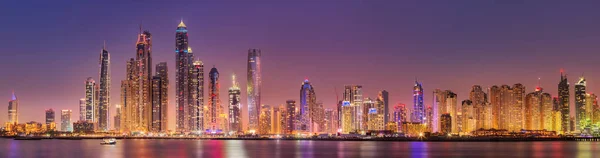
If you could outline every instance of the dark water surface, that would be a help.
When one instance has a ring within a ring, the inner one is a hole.
[[[390,142],[368,141],[310,141],[272,140],[141,140],[118,140],[118,144],[113,146],[99,145],[100,140],[24,140],[0,139],[0,157],[69,157],[92,158],[98,157],[111,158],[117,158],[124,157],[128,158],[139,157],[149,158],[176,157],[232,157],[236,158],[253,157],[261,158],[266,157],[301,158],[321,157],[332,158],[377,157],[494,157],[600,157],[600,142],[473,142]]]

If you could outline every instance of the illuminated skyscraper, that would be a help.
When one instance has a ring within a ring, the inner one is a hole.
[[[176,110],[176,131],[181,132],[185,132],[190,130],[190,121],[192,116],[193,107],[191,110],[189,104],[193,99],[190,95],[191,91],[190,74],[192,63],[193,56],[189,53],[188,39],[187,28],[185,24],[181,21],[176,30],[176,50],[175,48],[176,56]]]
[[[291,133],[295,130],[296,118],[297,109],[296,106],[296,102],[293,100],[287,100],[286,103],[286,132],[284,133],[289,134],[293,134]]]
[[[113,120],[114,122],[113,126],[115,131],[120,131],[121,123],[121,119],[122,113],[121,106],[120,104],[116,104],[115,106],[116,108],[116,112]]]
[[[151,94],[152,88],[151,84],[152,82],[152,60],[151,56],[152,52],[152,42],[151,38],[152,36],[149,31],[143,31],[139,36],[136,45],[136,60],[138,61],[139,83],[139,101],[138,103],[141,110],[139,114],[140,118],[139,131],[148,131],[152,123],[152,92]]]
[[[285,124],[285,118],[284,120],[285,115],[284,113],[285,109],[284,106],[275,107],[275,106],[271,108],[271,122],[270,120],[271,128],[271,134],[279,134],[283,133],[283,127]]]
[[[401,103],[397,105],[394,108],[392,121],[398,124],[398,125],[402,125],[403,122],[410,122],[407,120],[407,116],[408,112],[405,104],[401,104]],[[398,128],[399,128],[402,126],[398,126]],[[399,130],[401,129],[397,129]]]
[[[139,85],[139,70],[137,66],[139,62],[132,58],[127,62],[126,79],[121,81],[121,100],[122,110],[121,123],[120,131],[126,132],[135,131],[141,131],[141,122],[140,109],[139,98],[140,94]]]
[[[86,119],[86,100],[85,98],[81,98],[79,101],[79,121],[85,121]]]
[[[98,105],[98,130],[103,131],[109,131],[109,110],[108,110],[110,103],[110,85],[111,81],[110,74],[110,55],[106,48],[107,47],[103,47],[100,54],[100,62],[99,60],[100,68],[99,84]]]
[[[559,109],[561,114],[561,118],[562,124],[561,123],[562,131],[562,132],[566,133],[567,132],[571,130],[569,130],[570,124],[569,126],[570,120],[569,122],[570,116],[570,100],[569,85],[566,74],[563,74],[564,70],[561,70],[561,77],[560,81],[558,85],[558,91]]]
[[[188,126],[191,131],[204,131],[204,117],[203,113],[204,103],[204,66],[201,60],[196,60],[193,64],[192,72],[191,77],[191,85],[190,89],[191,95],[191,101],[188,105],[185,112],[187,113],[185,119],[189,117],[189,124]],[[191,54],[192,51],[191,48],[187,52]]]
[[[169,86],[167,62],[160,62],[156,67],[156,74],[153,78],[152,83],[152,99],[151,122],[150,131],[155,132],[167,132],[168,122],[167,116],[168,102],[168,84]]]
[[[238,82],[237,82],[235,74],[233,74],[232,77],[232,87],[230,87],[228,92],[229,98],[229,104],[228,108],[229,116],[228,114],[229,125],[229,129],[230,131],[238,133],[244,131],[242,130],[241,117],[241,103],[240,105],[241,98],[240,100],[241,93]]]
[[[301,133],[309,133],[316,132],[318,131],[314,131],[314,129],[313,124],[315,120],[312,119],[316,118],[310,115],[314,114],[317,109],[316,96],[313,87],[308,80],[305,80],[302,85],[300,91],[300,103],[299,110],[297,115],[298,119],[296,126],[296,130]]]
[[[375,107],[375,101],[373,99],[366,97],[363,102],[363,106],[361,107],[363,124],[362,126],[366,129],[364,130],[368,130],[372,129],[368,126],[370,124],[369,119],[369,117],[370,109]]]
[[[55,130],[56,123],[55,122],[55,113],[53,109],[49,109],[45,111],[45,121],[47,129],[48,130]]]
[[[433,117],[433,108],[431,106],[427,106],[426,110],[425,111],[425,120],[426,130],[427,132],[431,132],[432,131]],[[458,126],[455,128],[459,129]]]
[[[95,117],[96,112],[95,112],[97,104],[96,101],[96,94],[97,90],[96,89],[97,87],[95,81],[90,77],[86,80],[85,84],[86,84],[85,88],[87,89],[85,90],[86,94],[85,96],[86,102],[86,121],[91,122],[95,122],[96,120],[95,121],[96,115]]]
[[[258,134],[263,134],[263,135],[272,133],[271,132],[271,114],[272,116],[271,107],[268,105],[262,105],[261,107],[260,114],[259,118],[260,118],[259,122]]]
[[[258,127],[260,111],[261,101],[261,89],[262,85],[261,64],[261,50],[257,49],[249,49],[248,52],[247,80],[247,96],[248,100],[247,100],[249,116],[249,122],[248,127],[250,130],[254,130]]]
[[[347,127],[346,129],[353,131],[361,131],[366,129],[364,126],[364,121],[363,103],[362,86],[358,85],[346,85],[345,88],[343,96],[343,106],[349,106],[353,108],[342,108],[352,114],[349,119],[347,119],[343,122],[348,122],[352,124],[352,127]]]
[[[467,134],[475,130],[476,130],[476,120],[474,117],[474,109],[472,105],[472,101],[470,100],[463,100],[461,110],[462,110],[461,115],[461,120],[462,118],[461,125],[461,133],[466,134]]]
[[[415,81],[415,84],[413,90],[413,112],[411,116],[412,117],[412,121],[415,122],[425,123],[424,119],[425,115],[424,116],[425,108],[423,102],[423,92],[422,83],[420,83],[417,81]]]
[[[8,105],[8,123],[13,124],[18,124],[18,117],[19,101],[14,92],[13,90],[11,100],[9,100]]]
[[[73,130],[72,122],[71,121],[71,117],[72,111],[70,110],[61,110],[61,131],[66,132],[72,132]]]
[[[581,76],[575,86],[575,130],[578,131],[582,129],[582,126],[580,126],[585,119],[586,119],[585,106],[586,100],[585,102],[586,96],[586,82],[585,77]]]
[[[323,132],[330,133],[335,133],[337,132],[337,128],[336,119],[337,112],[332,109],[325,109],[324,113],[324,117],[325,127],[323,130]]]
[[[524,125],[523,116],[523,109],[525,101],[525,88],[526,87],[521,84],[517,84],[513,85],[513,92],[512,90],[513,98],[512,104],[509,108],[509,119],[503,121],[509,121],[508,126],[510,131],[518,131],[524,128],[523,123]]]
[[[507,85],[497,86],[492,86],[489,90],[490,105],[492,109],[491,118],[491,128],[500,129],[506,129],[510,131],[520,131],[523,127],[523,109],[525,97],[525,87],[521,84],[516,84],[511,87]]]
[[[221,120],[219,118],[220,114],[223,113],[219,95],[220,93],[219,74],[218,70],[214,67],[210,70],[209,75],[209,80],[208,93],[209,91],[208,106],[204,109],[206,109],[204,119],[205,117],[205,128],[206,128],[211,132],[218,132],[222,131],[224,127],[220,127],[219,125]]]
[[[590,93],[586,94],[585,113],[585,118],[581,127],[591,127],[591,125],[595,122],[594,119],[596,117],[594,114],[594,109],[597,109],[597,96],[594,94],[588,94]]]
[[[491,111],[487,104],[487,97],[481,86],[477,85],[474,85],[471,90],[469,98],[472,102],[473,108],[475,112],[474,113],[474,117],[476,121],[476,129],[478,129],[482,128],[487,129],[491,128]]]

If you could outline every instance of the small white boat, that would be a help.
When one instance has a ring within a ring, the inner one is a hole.
[[[104,145],[115,145],[116,143],[116,139],[114,138],[106,138],[99,144]]]

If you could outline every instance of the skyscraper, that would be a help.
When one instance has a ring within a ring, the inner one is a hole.
[[[61,110],[61,131],[66,132],[72,132],[73,130],[72,122],[71,121],[71,117],[72,111],[70,110]]]
[[[219,96],[220,93],[219,74],[218,70],[214,67],[210,70],[209,75],[209,80],[208,93],[209,91],[208,106],[206,107],[205,116],[205,128],[206,128],[211,132],[218,132],[222,131],[224,127],[220,127],[219,125],[221,120],[220,121],[219,115],[223,112],[222,109]]]
[[[120,104],[116,104],[115,106],[116,108],[116,112],[113,120],[114,122],[113,126],[115,131],[120,131],[121,123],[121,119],[122,113],[121,106]]]
[[[413,110],[414,110],[411,116],[412,117],[412,121],[415,122],[425,123],[424,116],[425,118],[425,108],[423,102],[423,91],[422,84],[415,80],[415,84],[413,90]]]
[[[8,122],[11,124],[18,124],[18,116],[19,102],[13,90],[11,100],[9,100],[8,105]]]
[[[85,121],[86,119],[86,100],[85,98],[81,98],[79,101],[79,121]]]
[[[352,125],[351,127],[342,127],[350,132],[355,132],[359,131],[366,130],[364,123],[363,101],[362,86],[360,85],[346,85],[343,96],[343,104],[342,113],[347,113],[352,114],[346,118],[346,116],[342,117],[344,123],[341,125],[346,126],[346,123],[351,123]]]
[[[204,66],[201,60],[196,60],[193,64],[191,78],[191,86],[189,90],[191,94],[191,101],[188,105],[186,109],[186,118],[190,117],[188,123],[189,130],[194,131],[204,131],[204,117],[203,113],[204,101]],[[191,47],[188,51],[191,55],[192,49],[191,51]]]
[[[566,74],[563,74],[564,70],[561,70],[561,77],[560,81],[558,85],[558,94],[559,106],[559,110],[561,114],[561,118],[562,124],[561,123],[562,131],[563,132],[567,132],[571,130],[569,130],[570,124],[569,126],[570,120],[570,100],[569,85]]]
[[[45,121],[47,129],[48,130],[55,130],[56,123],[55,122],[55,113],[53,109],[49,109],[45,110]]]
[[[463,100],[461,110],[462,110],[461,115],[462,119],[461,124],[461,133],[466,134],[467,134],[475,130],[476,130],[476,121],[474,117],[474,109],[472,105],[472,101],[470,100]]]
[[[491,109],[487,104],[487,97],[481,86],[477,85],[474,85],[471,90],[469,98],[472,102],[476,123],[476,129],[478,129],[482,128],[487,129],[491,128],[492,121],[490,115],[491,117]]]
[[[142,131],[140,111],[141,108],[139,102],[140,91],[139,88],[139,70],[137,66],[139,62],[132,58],[127,62],[126,79],[121,81],[121,101],[122,109],[121,124],[120,131],[124,132],[137,131]]]
[[[100,59],[99,63],[100,65],[99,87],[98,110],[98,130],[103,131],[109,131],[108,123],[109,118],[108,110],[110,103],[110,81],[111,83],[110,76],[110,55],[106,48],[107,47],[103,47],[100,54]]]
[[[524,129],[529,130],[540,130],[545,129],[550,130],[552,125],[548,124],[549,127],[545,128],[545,122],[551,122],[551,114],[552,100],[550,94],[543,92],[542,88],[538,86],[535,91],[530,93],[526,95],[524,110]],[[550,116],[549,118],[545,116]],[[544,110],[549,109],[551,110]]]
[[[160,62],[156,67],[156,74],[153,78],[152,83],[152,100],[151,121],[152,123],[150,127],[150,131],[155,132],[166,132],[167,130],[168,116],[167,118],[168,100],[168,73],[167,62]]]
[[[296,107],[296,101],[292,100],[287,100],[286,103],[286,129],[285,133],[287,134],[291,134],[295,129],[296,119],[296,112],[297,114]]]
[[[85,84],[86,84],[85,88],[87,89],[85,90],[86,94],[85,96],[86,102],[86,121],[91,122],[95,122],[96,120],[95,121],[96,115],[95,117],[96,112],[95,112],[97,104],[96,101],[96,94],[97,90],[96,89],[97,87],[95,81],[90,77],[86,80]]]
[[[399,103],[401,104],[397,104],[394,108],[392,121],[398,124],[398,125],[402,125],[403,122],[408,122],[407,117],[408,111],[405,104]],[[399,129],[402,126],[398,126]]]
[[[229,113],[228,117],[229,123],[229,130],[237,133],[242,132],[241,121],[241,108],[240,101],[241,91],[237,82],[235,74],[233,74],[232,77],[232,87],[230,87],[228,92],[229,98],[229,104],[228,108]]]
[[[258,127],[260,111],[261,101],[261,89],[262,85],[261,64],[261,50],[257,49],[249,49],[248,52],[247,80],[247,98],[248,110],[249,114],[248,127],[250,130],[254,130]]]
[[[299,108],[298,115],[297,114],[298,120],[296,126],[296,130],[301,133],[308,133],[317,132],[319,131],[315,131],[314,123],[317,121],[313,119],[317,118],[313,116],[316,112],[317,108],[316,97],[315,92],[313,87],[308,80],[307,78],[303,83],[300,90],[300,104]]]
[[[586,87],[586,81],[584,77],[583,76],[579,78],[579,79],[575,86],[575,122],[575,130],[577,131],[581,130],[582,126],[580,126],[585,119],[586,117],[585,111]]]
[[[260,118],[259,122],[258,134],[271,134],[271,114],[272,114],[271,110],[272,110],[270,106],[268,105],[262,105],[261,107],[260,114],[259,118]]]
[[[389,95],[388,91],[384,90],[383,90],[379,92],[378,96],[378,100],[382,102],[383,102],[383,108],[384,120],[384,124],[386,124],[388,123],[390,118],[389,105]]]
[[[152,42],[151,38],[152,36],[149,31],[144,31],[138,35],[138,39],[136,43],[136,60],[138,63],[139,83],[139,101],[138,103],[141,110],[139,112],[140,119],[139,130],[142,131],[148,131],[151,125],[152,107],[152,85],[151,87],[152,79],[152,56],[151,58],[152,50]],[[140,29],[141,32],[141,26]]]

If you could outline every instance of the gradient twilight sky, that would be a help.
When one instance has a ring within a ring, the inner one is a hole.
[[[98,58],[104,39],[111,54],[111,114],[114,114],[114,105],[120,102],[120,81],[125,77],[125,61],[135,56],[135,42],[140,23],[153,34],[153,64],[163,61],[168,62],[170,85],[169,129],[174,129],[175,57],[175,29],[182,18],[189,29],[189,43],[196,55],[204,61],[207,72],[215,64],[221,75],[221,100],[225,108],[227,101],[227,88],[231,86],[230,74],[237,73],[243,90],[242,105],[246,106],[245,86],[247,48],[262,48],[263,83],[262,100],[264,104],[279,105],[290,99],[298,100],[301,83],[307,77],[316,89],[317,99],[330,108],[335,108],[335,87],[340,95],[345,84],[361,84],[365,97],[375,97],[382,88],[389,91],[391,104],[402,103],[412,106],[412,87],[416,76],[424,84],[426,105],[432,105],[432,91],[436,88],[452,90],[458,94],[459,100],[468,99],[468,93],[472,85],[477,84],[487,87],[494,85],[522,83],[530,93],[537,84],[538,76],[545,90],[556,97],[560,68],[564,68],[569,76],[572,94],[574,82],[584,71],[590,92],[597,92],[600,74],[596,70],[600,65],[600,14],[598,1],[573,1],[558,3],[547,1],[443,1],[353,0],[316,0],[294,1],[259,0],[252,2],[243,0],[207,1],[162,2],[158,1],[114,2],[100,1],[96,2],[66,1],[39,2],[1,1],[0,6],[0,97],[9,100],[11,89],[15,90],[20,100],[20,121],[44,121],[44,109],[53,108],[57,113],[64,108],[73,110],[72,121],[78,120],[78,100],[84,97],[84,80],[90,76],[98,80]],[[0,106],[0,122],[7,122],[7,101]],[[244,127],[247,119],[247,107],[243,107]]]

